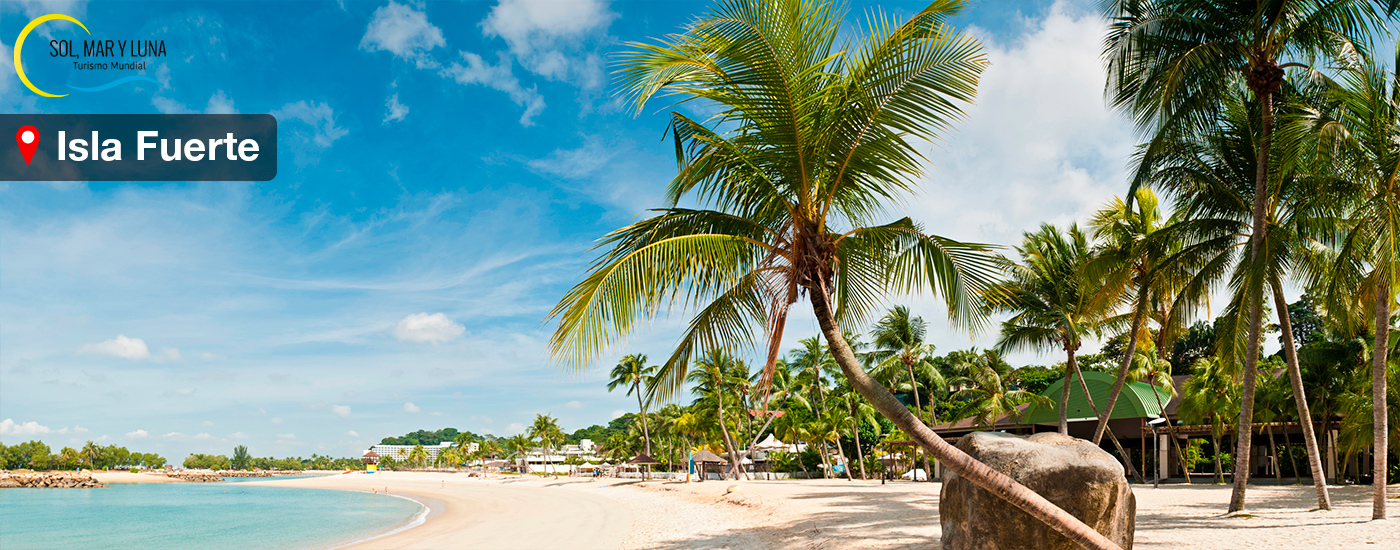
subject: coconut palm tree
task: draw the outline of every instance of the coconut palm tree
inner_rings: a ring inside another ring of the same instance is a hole
[[[631,354],[623,357],[610,373],[610,379],[607,387],[609,392],[620,386],[626,386],[628,396],[635,393],[638,402],[646,454],[651,455],[650,432],[647,423],[646,403],[642,400],[643,388],[650,389],[657,366],[646,366],[647,356],[640,354]]]
[[[102,450],[101,446],[90,440],[84,444],[81,450],[82,460],[89,469],[95,469],[100,462],[101,458]]]
[[[1019,406],[1026,404],[1049,408],[1056,406],[1053,401],[1045,397],[1029,391],[1008,388],[1003,378],[995,369],[986,366],[970,371],[968,375],[955,378],[951,382],[961,388],[952,395],[953,399],[964,403],[962,414],[966,417],[972,417],[977,425],[993,429],[997,420],[1003,416],[1010,414],[1019,422],[1024,412]]]
[[[1357,289],[1364,289],[1372,305],[1374,335],[1371,375],[1374,463],[1375,472],[1387,472],[1388,441],[1387,432],[1387,352],[1390,348],[1389,335],[1397,283],[1395,275],[1400,269],[1400,157],[1400,73],[1368,59],[1343,66],[1338,77],[1341,85],[1328,89],[1326,107],[1315,114],[1309,122],[1319,137],[1319,149],[1326,152],[1327,165],[1335,170],[1336,182],[1344,195],[1356,199],[1343,224],[1347,229],[1338,241],[1332,261],[1317,274],[1324,281],[1321,297],[1329,310],[1347,311],[1349,303],[1357,299]],[[1386,519],[1386,475],[1375,475],[1372,519]]]
[[[894,373],[907,374],[916,412],[923,409],[916,370],[935,386],[946,389],[947,385],[938,371],[929,360],[934,350],[934,345],[924,342],[927,326],[921,317],[912,317],[907,306],[900,305],[891,308],[871,330],[873,350],[866,354],[874,364],[872,371],[876,376],[891,380],[895,379]],[[930,397],[930,402],[927,423],[932,426],[938,424],[933,413],[934,406]],[[931,472],[928,456],[923,454],[924,472]]]
[[[550,474],[550,460],[551,452],[556,444],[563,441],[564,434],[558,423],[558,419],[548,414],[537,414],[528,431],[530,438],[538,440],[542,448],[546,474]]]
[[[687,381],[693,384],[692,391],[700,396],[696,404],[713,402],[715,408],[716,420],[719,426],[730,464],[731,474],[737,479],[741,475],[738,457],[738,448],[729,430],[724,403],[725,394],[731,392],[732,386],[740,382],[733,374],[732,363],[738,361],[721,350],[716,349],[710,351],[695,361],[695,370],[688,374]]]
[[[423,466],[428,457],[425,449],[421,444],[416,444],[409,453],[406,460],[411,464],[419,467]]]
[[[1130,364],[1130,368],[1126,374],[1126,381],[1147,383],[1159,391],[1153,391],[1159,411],[1162,411],[1165,419],[1166,403],[1178,395],[1172,377],[1172,365],[1149,341],[1148,344],[1138,349]],[[1184,476],[1188,484],[1191,483],[1190,468],[1185,466],[1190,463],[1181,447],[1173,425],[1169,421],[1166,425],[1169,439],[1176,450],[1183,467]],[[1167,397],[1163,399],[1163,392]]]
[[[1244,85],[1252,95],[1260,127],[1254,178],[1249,261],[1263,262],[1265,210],[1277,93],[1283,88],[1286,67],[1304,67],[1316,55],[1365,50],[1379,17],[1369,0],[1306,2],[1290,0],[1247,0],[1220,2],[1213,0],[1116,0],[1104,3],[1111,23],[1104,51],[1108,69],[1107,91],[1111,104],[1133,115],[1139,128],[1153,135],[1142,151],[1146,160],[1138,169],[1129,194],[1151,176],[1150,160],[1181,133],[1210,132],[1218,106],[1235,92],[1236,85]],[[1244,310],[1248,312],[1240,418],[1237,427],[1236,471],[1229,512],[1243,511],[1250,460],[1252,414],[1262,321],[1263,269],[1255,269],[1245,288]]]
[[[658,372],[660,397],[679,391],[693,356],[711,349],[754,346],[762,332],[766,379],[775,366],[790,305],[807,299],[833,356],[852,386],[893,422],[960,475],[1040,519],[1070,539],[1093,548],[1112,548],[1108,539],[1028,489],[947,444],[862,369],[843,333],[867,322],[872,309],[892,292],[904,294],[934,290],[944,299],[953,320],[968,329],[986,325],[984,301],[1001,264],[988,247],[927,234],[910,218],[878,224],[885,210],[913,190],[923,160],[917,149],[962,116],[962,105],[971,102],[986,59],[975,40],[950,28],[945,20],[965,7],[964,0],[938,0],[903,22],[874,11],[864,32],[841,33],[844,10],[830,4],[792,0],[726,0],[676,34],[654,42],[630,44],[619,74],[627,100],[639,112],[656,97],[703,101],[715,114],[701,122],[675,111],[670,124],[680,171],[668,187],[668,205],[658,213],[613,232],[602,240],[603,254],[551,312],[560,322],[550,342],[555,358],[568,366],[582,368],[638,323],[675,305],[695,312],[676,349]]]
[[[1177,254],[1195,269],[1190,278],[1180,285],[1169,315],[1187,319],[1205,301],[1205,294],[1228,278],[1230,300],[1216,329],[1218,359],[1251,393],[1257,380],[1257,369],[1248,368],[1250,353],[1257,354],[1261,339],[1250,322],[1250,300],[1256,284],[1265,284],[1273,298],[1283,340],[1282,347],[1299,418],[1311,418],[1306,392],[1299,365],[1282,281],[1291,274],[1315,276],[1319,243],[1329,241],[1334,231],[1335,207],[1346,198],[1319,185],[1314,165],[1304,154],[1306,145],[1292,122],[1270,157],[1274,165],[1264,201],[1265,255],[1257,260],[1251,256],[1260,124],[1244,88],[1240,87],[1217,108],[1215,133],[1203,135],[1178,134],[1175,141],[1165,142],[1152,161],[1153,176],[1146,181],[1175,195],[1175,210],[1183,220],[1166,231],[1185,233],[1183,250]],[[1330,509],[1330,499],[1322,469],[1321,454],[1311,423],[1302,423],[1319,508]],[[1300,98],[1296,87],[1289,87],[1290,98]],[[1235,436],[1250,439],[1251,430]]]
[[[836,399],[837,409],[840,413],[840,421],[842,425],[850,429],[856,446],[857,462],[859,467],[862,480],[868,479],[865,464],[865,458],[860,435],[861,429],[866,426],[872,427],[877,441],[881,435],[881,426],[876,417],[876,411],[865,399],[853,391],[845,391]]]
[[[527,473],[528,465],[528,454],[534,443],[528,432],[505,438],[506,446],[514,457],[519,461],[521,469],[521,473]]]
[[[1216,483],[1224,484],[1224,477],[1220,457],[1222,450],[1220,439],[1224,432],[1227,419],[1237,409],[1239,402],[1239,394],[1233,379],[1218,359],[1210,358],[1199,361],[1193,369],[1193,374],[1186,382],[1183,388],[1184,396],[1179,408],[1179,414],[1185,421],[1195,423],[1208,422],[1212,430]]]
[[[1102,274],[1105,284],[1126,297],[1131,317],[1126,349],[1107,401],[1100,413],[1092,441],[1099,444],[1127,377],[1139,341],[1146,333],[1145,319],[1152,307],[1155,295],[1170,293],[1171,285],[1184,274],[1179,262],[1168,262],[1182,247],[1177,232],[1163,230],[1175,224],[1176,219],[1165,215],[1155,194],[1148,187],[1136,191],[1135,200],[1126,202],[1115,197],[1095,214],[1091,225],[1094,238],[1100,243],[1087,269],[1092,274]]]
[[[998,308],[1013,315],[1003,323],[997,346],[999,352],[1058,349],[1067,353],[1066,371],[1059,406],[1059,432],[1068,436],[1068,404],[1072,386],[1077,379],[1091,410],[1098,411],[1078,365],[1076,353],[1085,336],[1097,335],[1112,316],[1115,293],[1086,270],[1093,255],[1087,237],[1074,223],[1063,233],[1051,225],[1043,223],[1038,232],[1025,234],[1023,244],[1017,248],[1022,262],[1013,269],[1011,278],[1000,286],[1000,291],[1010,298]],[[1127,453],[1110,431],[1109,438],[1117,449],[1127,471],[1140,478]]]

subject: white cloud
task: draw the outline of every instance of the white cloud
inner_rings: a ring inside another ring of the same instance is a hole
[[[220,90],[210,97],[204,112],[206,114],[235,114],[238,112],[235,108],[234,103],[226,94],[223,90]]]
[[[7,418],[0,422],[0,435],[30,436],[50,433],[52,431],[49,427],[41,425],[34,421],[31,421],[20,424],[15,423],[12,418]]]
[[[149,359],[151,355],[145,342],[139,338],[129,338],[124,335],[118,335],[116,338],[98,343],[83,345],[78,349],[79,353],[107,355],[133,360]]]
[[[389,4],[376,9],[363,37],[359,45],[360,49],[372,52],[379,51],[387,51],[402,59],[413,61],[418,68],[432,68],[438,65],[428,54],[431,50],[446,44],[441,30],[428,21],[425,11],[419,11],[409,6],[391,1]]]
[[[510,423],[507,427],[507,433],[520,433],[524,431],[525,427],[522,423]]]
[[[165,361],[179,361],[182,357],[181,352],[176,348],[162,348],[161,353],[155,358]]]
[[[359,437],[359,435],[356,431],[352,430],[346,432],[346,435],[353,437]]]
[[[285,433],[283,434],[277,434],[277,438],[281,440],[294,440],[298,437],[293,433]]]
[[[149,433],[143,429],[139,429],[134,431],[126,433],[125,436],[128,439],[144,439],[149,437]]]
[[[191,395],[196,392],[196,388],[188,387],[186,388],[181,388],[172,390],[168,393],[185,396]]]
[[[283,422],[283,419],[279,417],[275,417],[270,420],[270,421],[275,424],[279,424]]]
[[[441,343],[460,338],[465,332],[464,326],[452,320],[442,313],[419,313],[409,315],[400,321],[394,329],[393,334],[398,340],[422,343]]]
[[[583,404],[577,400],[566,402],[565,407],[572,409],[577,409],[582,408]]]
[[[608,10],[606,0],[578,0],[567,2],[551,0],[501,0],[481,24],[484,34],[505,39],[511,53],[527,70],[552,80],[570,82],[585,88],[595,88],[603,83],[601,56],[589,49],[590,38],[598,38],[616,15]]]
[[[403,406],[403,411],[410,413],[417,413],[421,411],[421,407],[417,406],[411,402],[406,402]]]
[[[200,440],[206,440],[211,438],[211,435],[208,433],[199,433],[194,436],[195,439]]]
[[[190,109],[183,104],[173,99],[166,97],[157,95],[152,97],[151,101],[156,110],[163,114],[187,114],[191,113]]]
[[[383,121],[384,125],[392,121],[402,121],[410,111],[409,107],[400,103],[398,94],[396,92],[386,100],[387,113]]]
[[[248,435],[246,433],[239,431],[241,432],[235,432],[228,435],[228,438],[238,440],[247,439]]]
[[[325,102],[318,103],[302,100],[294,103],[289,103],[271,113],[281,122],[292,120],[298,120],[311,126],[313,131],[308,140],[323,148],[329,148],[333,142],[347,134],[348,130],[336,126],[334,118],[334,110]]]
[[[341,418],[348,418],[351,414],[351,406],[347,405],[332,405],[331,410],[333,413]]]
[[[204,427],[211,427],[215,425],[212,421],[208,421],[206,420],[200,424]]]
[[[200,359],[207,361],[213,361],[217,360],[226,359],[226,357],[224,356],[208,352],[200,353]]]
[[[526,164],[532,170],[543,174],[571,179],[578,179],[590,176],[609,164],[624,149],[609,147],[597,136],[588,136],[581,147],[570,149],[556,149],[543,158],[529,160]]]
[[[611,414],[610,419],[615,419],[620,417],[627,413],[627,411],[619,409],[620,410],[614,410]]]
[[[480,84],[506,93],[515,104],[526,108],[519,120],[520,124],[527,127],[534,125],[533,118],[545,108],[545,101],[535,86],[524,88],[516,77],[512,74],[510,58],[504,53],[500,55],[499,63],[494,65],[486,61],[478,54],[463,51],[459,52],[466,65],[455,61],[438,73],[444,77],[450,77],[460,84]]]

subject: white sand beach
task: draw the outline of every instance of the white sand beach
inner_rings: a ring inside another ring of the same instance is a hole
[[[940,484],[841,480],[703,482],[689,484],[667,481],[514,478],[485,479],[456,474],[392,472],[373,475],[351,474],[311,478],[258,480],[256,484],[375,491],[418,497],[434,509],[423,525],[354,545],[356,549],[424,549],[469,547],[475,549],[759,549],[790,550],[820,548],[883,549],[937,548],[941,530],[936,519]],[[1223,517],[1230,487],[1209,485],[1165,485],[1159,489],[1137,486],[1138,514],[1135,548],[1157,549],[1210,548],[1400,548],[1400,521],[1370,522],[1369,487],[1333,487],[1334,511],[1314,513],[1311,486],[1252,486],[1248,515]],[[1400,499],[1392,499],[1392,515],[1400,511]],[[1400,487],[1391,487],[1392,494],[1400,497]]]

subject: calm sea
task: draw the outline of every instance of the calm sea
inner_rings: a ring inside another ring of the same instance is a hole
[[[345,491],[257,486],[234,482],[216,483],[125,484],[93,489],[0,489],[0,548],[7,550],[44,549],[190,549],[223,550],[329,548],[357,541],[408,523],[419,513],[423,506],[407,499]]]

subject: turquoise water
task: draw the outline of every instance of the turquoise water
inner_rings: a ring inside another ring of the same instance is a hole
[[[115,549],[190,549],[220,550],[329,548],[360,540],[409,522],[422,508],[420,504],[405,499],[347,491],[255,486],[242,483],[116,484],[98,489],[0,489],[0,548],[7,550],[70,548],[88,550]]]

